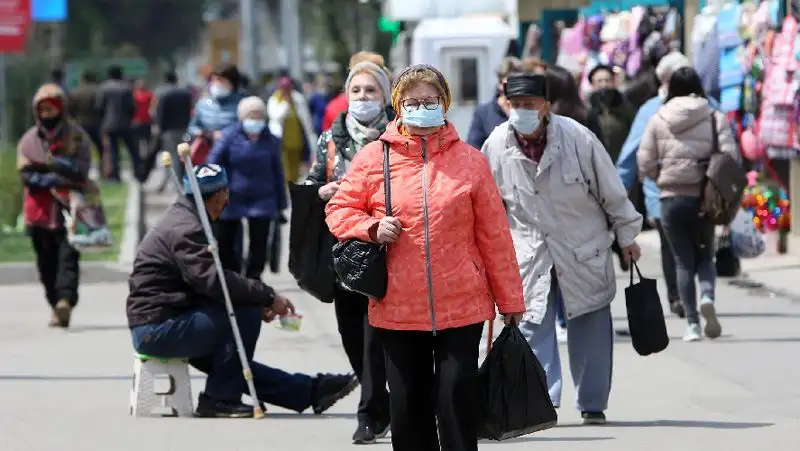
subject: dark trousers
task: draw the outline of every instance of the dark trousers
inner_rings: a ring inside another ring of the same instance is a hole
[[[662,224],[673,255],[675,259],[677,287],[686,315],[687,321],[691,324],[699,324],[695,275],[699,281],[701,295],[714,299],[716,272],[714,261],[714,226],[711,222],[698,217],[700,210],[700,197],[675,196],[661,199]]]
[[[248,218],[249,242],[248,257],[245,264],[242,257],[243,241],[242,225],[240,219],[230,220],[220,220],[217,224],[217,235],[220,257],[224,268],[240,274],[244,268],[244,276],[253,279],[260,279],[265,268],[268,257],[268,242],[272,220],[268,218]]]
[[[671,249],[661,219],[655,221],[660,240],[660,247],[662,270],[667,288],[668,299],[670,303],[680,301],[680,296],[678,290],[675,259]]]
[[[210,397],[217,400],[240,401],[243,393],[249,395],[228,317],[223,304],[217,303],[200,309],[188,312],[159,324],[142,325],[132,328],[133,345],[137,352],[164,358],[189,358],[192,366],[208,375],[205,392]],[[258,306],[235,307],[235,315],[245,350],[253,375],[253,379],[259,401],[300,412],[310,407],[312,395],[312,378],[303,374],[291,374],[253,361],[254,350],[260,333],[263,308]]]
[[[368,323],[368,300],[364,295],[338,288],[335,297],[334,304],[338,327],[344,349],[351,365],[361,384],[361,395],[357,414],[359,421],[364,421],[374,427],[376,424],[385,425],[389,423],[390,414],[389,407],[389,394],[386,387],[387,382],[385,358],[383,349],[375,329]]]
[[[28,230],[36,257],[36,263],[39,274],[40,281],[44,287],[48,303],[53,307],[60,300],[67,300],[73,308],[78,302],[78,292],[80,272],[79,265],[79,253],[68,243],[66,231],[64,228],[53,230],[31,226]]]
[[[463,327],[443,330],[434,335],[429,331],[400,331],[379,329],[379,333],[386,355],[388,381],[390,393],[392,448],[396,451],[476,451],[478,442],[477,431],[477,376],[480,341],[483,323]]]
[[[98,171],[100,175],[104,174],[104,147],[102,141],[102,137],[99,125],[87,124],[81,124],[82,128],[84,128],[94,147],[95,152],[97,153],[99,165],[98,166]]]
[[[140,144],[144,144],[145,148],[149,147],[150,142],[153,136],[152,133],[152,124],[148,123],[137,123],[132,126],[134,137]]]
[[[106,132],[109,145],[109,154],[111,161],[111,170],[110,179],[120,181],[120,140],[124,144],[130,157],[133,172],[139,181],[142,181],[142,168],[139,143],[132,129],[127,129],[115,130]]]

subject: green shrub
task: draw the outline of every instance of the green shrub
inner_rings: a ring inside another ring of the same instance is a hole
[[[5,226],[14,226],[21,211],[22,205],[22,194],[23,190],[19,176],[16,167],[16,152],[13,146],[0,144],[0,227]]]

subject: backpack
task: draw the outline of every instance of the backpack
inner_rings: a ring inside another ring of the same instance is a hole
[[[716,225],[727,225],[732,222],[740,208],[744,191],[747,185],[747,178],[744,169],[732,155],[720,152],[719,147],[717,122],[715,112],[711,112],[712,136],[712,153],[707,162],[700,162],[706,165],[705,176],[701,191],[701,213],[708,219]]]

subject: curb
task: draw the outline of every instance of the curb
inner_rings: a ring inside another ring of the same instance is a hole
[[[135,258],[137,248],[145,231],[144,222],[144,191],[141,183],[132,178],[129,182],[129,189],[126,207],[126,216],[119,256],[117,263],[122,266],[131,266]]]

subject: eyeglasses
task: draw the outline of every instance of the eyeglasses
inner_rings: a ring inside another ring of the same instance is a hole
[[[434,110],[438,108],[440,104],[440,97],[432,97],[421,99],[408,98],[401,101],[401,105],[404,111],[409,112],[416,111],[421,107],[427,110]]]

